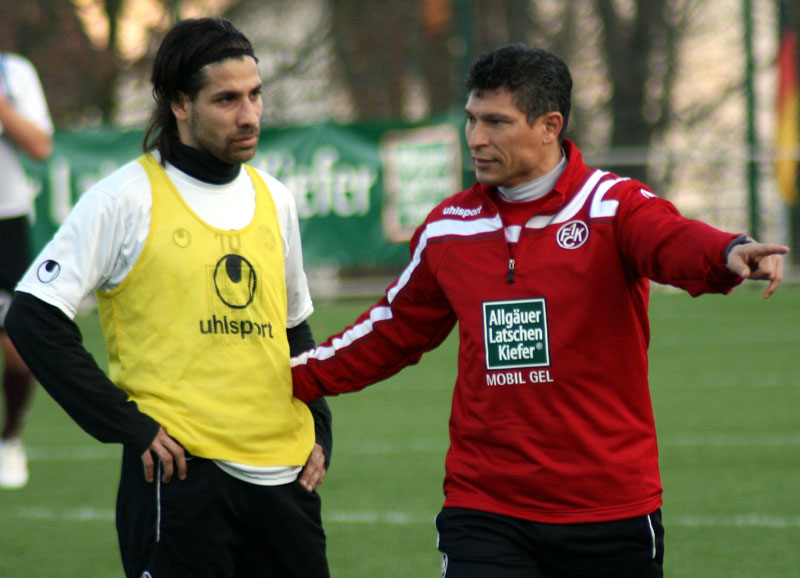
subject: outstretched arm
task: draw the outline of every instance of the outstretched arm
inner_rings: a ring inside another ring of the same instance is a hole
[[[332,336],[319,346],[292,359],[292,369],[295,398],[308,402],[322,397],[357,391],[392,376],[403,368],[418,362],[422,354],[435,348],[449,335],[456,322],[456,317],[451,305],[437,285],[426,264],[413,261],[402,275],[387,289],[386,296],[366,311],[350,326],[340,333]]]
[[[780,286],[783,276],[783,255],[789,252],[789,248],[779,245],[754,242],[748,239],[744,242],[739,242],[730,246],[727,255],[726,264],[729,270],[743,278],[754,280],[769,280],[769,285],[763,294],[763,298],[769,298]]]

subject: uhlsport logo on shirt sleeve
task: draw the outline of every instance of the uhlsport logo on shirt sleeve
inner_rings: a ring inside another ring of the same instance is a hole
[[[483,302],[484,343],[487,371],[510,370],[547,367],[550,365],[549,344],[546,303],[544,298]],[[502,373],[487,373],[487,385],[511,385],[552,381],[547,370],[539,371],[506,371]]]
[[[37,272],[37,278],[41,283],[46,284],[55,280],[59,275],[61,270],[61,266],[57,261],[51,260],[47,260],[38,267]]]

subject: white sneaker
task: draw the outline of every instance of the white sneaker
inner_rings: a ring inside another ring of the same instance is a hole
[[[25,451],[19,438],[12,438],[7,440],[0,442],[0,488],[13,489],[20,488],[26,485],[29,476]]]

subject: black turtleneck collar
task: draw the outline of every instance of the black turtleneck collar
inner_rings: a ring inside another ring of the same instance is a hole
[[[171,149],[171,157],[167,160],[174,166],[192,177],[207,183],[216,184],[226,184],[232,182],[239,174],[242,164],[232,164],[226,163],[211,155],[177,141],[173,141]]]

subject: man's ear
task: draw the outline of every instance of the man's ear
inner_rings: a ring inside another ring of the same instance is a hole
[[[178,97],[171,102],[171,109],[177,120],[182,121],[187,120],[189,116],[191,105],[191,101],[185,93],[179,93]]]
[[[563,125],[563,116],[558,112],[552,111],[545,114],[543,119],[545,127],[545,137],[548,142],[553,141],[557,141],[561,132]]]

